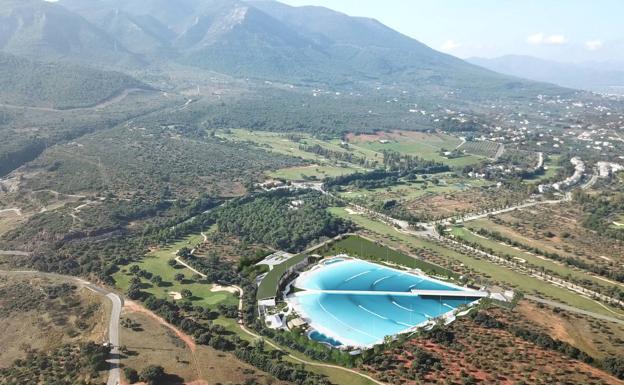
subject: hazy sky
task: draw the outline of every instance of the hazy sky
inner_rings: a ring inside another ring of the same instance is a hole
[[[278,0],[291,5],[320,5],[355,16],[372,17],[401,32],[417,39],[434,48],[463,58],[471,56],[493,57],[508,54],[522,54],[563,61],[619,61],[624,63],[624,0]]]

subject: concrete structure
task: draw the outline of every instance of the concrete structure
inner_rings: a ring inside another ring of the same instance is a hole
[[[269,266],[269,269],[272,270],[274,266],[279,265],[285,262],[295,255],[284,251],[276,251],[276,252],[266,257],[255,265],[265,265]]]

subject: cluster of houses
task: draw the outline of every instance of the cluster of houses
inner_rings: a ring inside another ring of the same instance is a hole
[[[539,193],[544,193],[552,190],[561,191],[565,190],[574,186],[578,184],[581,180],[586,170],[585,163],[578,157],[574,157],[569,161],[574,165],[575,169],[573,175],[569,177],[562,181],[551,184],[543,184],[538,186]]]

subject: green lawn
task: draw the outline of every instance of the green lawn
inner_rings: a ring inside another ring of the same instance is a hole
[[[277,296],[278,284],[281,277],[289,268],[305,259],[306,254],[299,254],[282,263],[273,267],[262,280],[258,288],[257,295],[258,300],[263,299],[272,298]]]
[[[534,182],[538,182],[554,177],[561,168],[557,163],[560,156],[556,155],[550,155],[546,161],[545,160],[544,166],[548,169],[546,169],[544,174],[536,176],[535,177],[526,179],[527,181]]]
[[[327,177],[332,177],[351,174],[359,171],[361,172],[364,170],[349,166],[342,167],[325,165],[313,165],[307,166],[286,168],[267,173],[267,175],[271,177],[293,181],[298,181],[314,179],[315,180],[321,180]]]
[[[234,129],[227,133],[219,133],[218,135],[225,139],[235,141],[247,141],[255,143],[259,147],[282,154],[298,157],[308,160],[317,161],[325,159],[314,154],[300,150],[298,144],[289,139],[282,133],[278,133],[262,131],[251,131],[240,129]]]
[[[412,247],[428,249],[436,252],[440,255],[459,261],[468,267],[491,277],[496,280],[509,284],[527,293],[533,293],[542,295],[578,308],[609,316],[615,316],[615,314],[593,300],[586,298],[562,288],[556,287],[536,278],[525,275],[483,259],[474,258],[436,244],[425,239],[401,233],[392,227],[381,222],[375,221],[362,215],[351,215],[342,208],[331,208],[332,213],[351,220],[362,227],[380,235],[390,237],[390,241],[395,241]]]
[[[438,161],[456,167],[461,167],[481,162],[484,158],[472,155],[468,155],[453,159],[448,159],[439,154],[441,149],[445,149],[449,151],[455,149],[462,141],[458,138],[453,136],[441,134],[427,134],[423,133],[417,136],[411,136],[407,135],[398,139],[388,139],[389,143],[382,143],[379,141],[373,141],[353,143],[350,145],[353,147],[380,153],[385,150],[390,150],[406,154],[420,157],[424,159]]]
[[[495,254],[501,256],[508,255],[525,261],[535,266],[542,267],[556,273],[565,278],[567,276],[582,280],[589,280],[601,286],[605,287],[610,286],[607,282],[596,277],[579,270],[541,258],[526,252],[498,242],[494,240],[484,238],[477,235],[465,228],[461,227],[453,227],[451,232],[455,237],[460,238],[466,241],[479,244],[483,247],[493,250]]]
[[[456,277],[456,274],[449,270],[439,266],[411,257],[400,252],[379,244],[357,236],[349,236],[344,239],[335,242],[321,250],[322,255],[327,256],[332,256],[343,253],[352,256],[375,261],[383,261],[407,267],[419,269],[427,273],[438,276]]]
[[[180,292],[185,289],[190,290],[193,295],[190,300],[196,305],[212,308],[221,303],[235,305],[239,302],[236,296],[227,292],[211,292],[213,285],[201,281],[196,281],[192,279],[193,273],[189,270],[179,265],[176,269],[168,265],[168,261],[176,256],[173,254],[179,249],[185,246],[191,248],[202,241],[201,235],[192,235],[181,240],[173,244],[166,248],[147,254],[142,261],[136,264],[142,269],[162,277],[163,283],[160,287],[153,284],[146,279],[142,279],[144,287],[143,291],[148,292],[159,298],[171,298],[168,292]],[[126,292],[129,286],[129,282],[132,276],[129,272],[130,267],[135,264],[125,266],[118,272],[113,275],[116,285],[122,292]],[[186,278],[181,282],[175,281],[174,276],[179,273],[183,274]]]

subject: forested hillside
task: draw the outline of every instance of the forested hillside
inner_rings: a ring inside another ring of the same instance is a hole
[[[126,90],[134,88],[149,89],[147,85],[128,76],[117,72],[102,71],[79,66],[56,63],[45,63],[32,61],[11,55],[0,53],[0,104],[64,109],[93,106],[120,94]]]
[[[148,91],[130,93],[123,98],[100,108],[93,108],[62,110],[50,110],[34,108],[26,108],[0,105],[0,177],[5,175],[27,162],[37,158],[45,148],[50,147],[57,143],[69,141],[91,132],[111,128],[124,121],[151,113],[176,103],[184,103],[182,98],[176,97],[166,98],[156,92]]]
[[[50,189],[66,193],[78,192],[109,193],[121,196],[140,196],[150,199],[157,197],[171,198],[193,196],[203,192],[209,192],[214,196],[236,196],[245,192],[245,185],[255,180],[267,169],[276,169],[302,164],[298,159],[274,154],[245,145],[221,142],[205,133],[185,127],[171,128],[131,128],[121,127],[82,137],[78,142],[52,148],[28,166],[25,172],[40,174],[37,178],[26,178],[22,186],[33,190]]]

